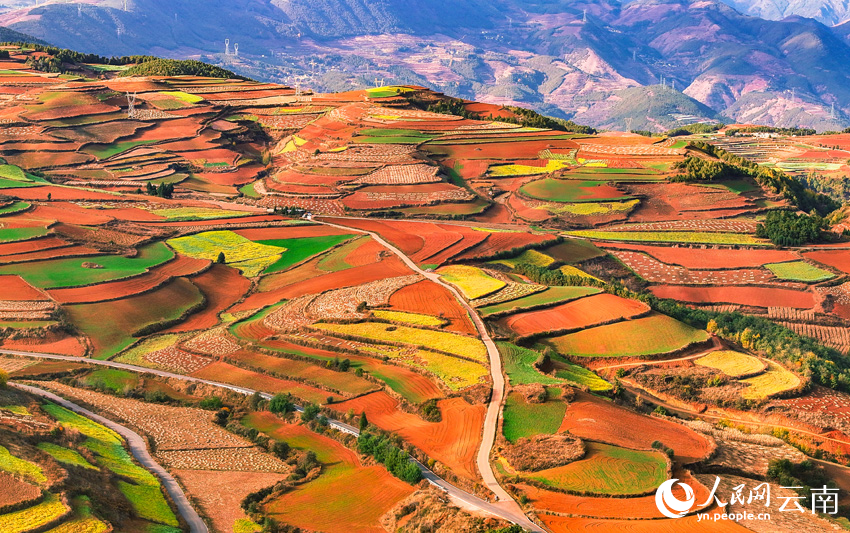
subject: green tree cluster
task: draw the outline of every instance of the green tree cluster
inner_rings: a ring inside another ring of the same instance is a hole
[[[227,79],[238,79],[247,80],[248,78],[243,77],[223,68],[194,60],[180,60],[156,58],[136,65],[119,74],[122,76],[198,76]]]
[[[673,165],[673,169],[678,170],[680,173],[670,178],[670,181],[677,182],[689,182],[708,181],[710,182],[740,177],[742,173],[737,168],[722,161],[710,160],[706,160],[691,156],[687,156],[684,160],[678,162]]]
[[[774,244],[781,246],[799,246],[805,243],[812,243],[820,240],[822,236],[822,231],[829,226],[824,219],[816,215],[797,214],[786,211],[771,211],[766,216],[764,222],[757,225],[756,233],[757,237],[770,239]]]
[[[385,465],[390,472],[398,478],[411,484],[419,482],[422,478],[418,466],[409,460],[409,454],[394,444],[387,436],[375,435],[365,432],[358,437],[358,448],[359,452],[373,457],[379,462]]]
[[[146,193],[151,196],[156,196],[162,198],[172,198],[174,190],[174,185],[170,183],[161,183],[157,186],[156,186],[150,182],[146,182]]]

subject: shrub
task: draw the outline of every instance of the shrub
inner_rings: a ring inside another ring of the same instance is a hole
[[[222,408],[224,404],[221,398],[217,396],[212,396],[205,398],[199,403],[199,407],[206,410],[218,410]]]
[[[314,419],[318,415],[320,411],[320,407],[317,405],[308,403],[304,408],[304,410],[301,415],[301,421],[308,422]]]
[[[8,375],[7,371],[0,369],[0,388],[5,388],[7,385],[8,379]]]
[[[385,465],[388,471],[400,479],[411,484],[419,482],[422,478],[418,466],[410,461],[408,453],[391,442],[387,436],[374,435],[363,432],[358,439],[358,452],[372,456],[379,462]]]
[[[269,404],[269,409],[272,413],[279,414],[287,414],[294,411],[295,407],[291,399],[291,395],[287,393],[288,394],[276,394],[271,400]]]

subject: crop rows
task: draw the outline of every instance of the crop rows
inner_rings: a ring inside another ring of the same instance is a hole
[[[333,319],[362,318],[366,315],[357,311],[357,307],[363,302],[372,307],[386,304],[393,293],[406,286],[422,280],[418,274],[384,279],[352,287],[334,290],[322,294],[315,298],[307,307],[308,314],[317,319]]]
[[[588,144],[581,144],[581,151],[597,154],[620,155],[634,155],[643,156],[647,155],[666,156],[676,156],[681,154],[682,150],[673,149],[661,147],[657,145],[610,145]]]
[[[480,307],[487,306],[514,300],[544,291],[547,287],[542,285],[508,282],[504,288],[493,294],[482,298],[472,300],[470,303],[475,307]]]
[[[774,320],[802,323],[818,322],[818,317],[815,311],[811,310],[804,310],[786,307],[768,307],[768,318]]]
[[[357,183],[379,185],[398,185],[441,182],[441,178],[437,175],[440,168],[423,164],[414,164],[412,165],[394,165],[383,167],[364,177],[356,180]]]
[[[651,257],[641,253],[624,251],[612,251],[612,253],[643,278],[650,282],[659,283],[692,285],[697,284],[721,285],[763,284],[769,282],[773,277],[770,273],[764,270],[756,269],[723,270],[688,270],[683,267],[665,264]]]
[[[754,234],[756,230],[757,222],[740,220],[710,219],[691,219],[671,221],[629,224],[607,228],[611,231],[694,231],[717,232],[746,233]]]
[[[813,338],[828,346],[835,348],[840,351],[846,353],[850,350],[850,329],[844,327],[822,326],[805,323],[793,322],[780,322],[781,325],[799,334]]]
[[[468,201],[474,197],[469,192],[461,188],[455,188],[448,190],[443,190],[424,192],[382,192],[364,191],[365,198],[370,201],[398,201],[403,202],[426,203],[442,201]]]
[[[287,472],[288,468],[285,463],[255,447],[244,447],[242,448],[226,448],[191,450],[157,450],[157,457],[161,459],[165,465],[173,469],[208,470],[214,470],[248,472]]]
[[[184,374],[189,374],[207,366],[213,362],[212,360],[207,358],[198,356],[184,351],[174,346],[170,347],[147,354],[144,358],[158,366],[171,371]]]

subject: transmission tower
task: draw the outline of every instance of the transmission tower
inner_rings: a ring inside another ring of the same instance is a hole
[[[135,107],[137,95],[134,92],[132,95],[127,91],[126,96],[128,103],[128,119],[135,119],[137,115]]]
[[[82,17],[82,4],[78,4],[78,16],[81,17]]]
[[[123,9],[126,13],[128,11],[127,0],[123,0]]]
[[[587,9],[584,9],[583,12],[583,23],[587,24]]]
[[[632,130],[632,126],[634,118],[635,117],[626,117],[625,119],[626,127],[626,131],[631,132]]]
[[[229,39],[225,39],[225,55],[230,55],[230,41]]]
[[[238,43],[235,43],[234,46],[234,56],[238,57],[238,53],[239,47]]]

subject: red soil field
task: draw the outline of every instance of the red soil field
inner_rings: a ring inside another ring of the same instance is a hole
[[[444,329],[472,335],[476,335],[477,331],[471,321],[467,313],[452,294],[445,288],[429,280],[423,280],[400,289],[391,295],[389,302],[391,308],[395,310],[437,316],[441,316],[450,322]]]
[[[281,239],[309,238],[313,237],[330,236],[350,234],[351,232],[324,225],[307,225],[303,226],[291,226],[264,228],[255,228],[234,230],[236,233],[252,241]]]
[[[352,209],[366,210],[387,208],[401,206],[414,206],[431,204],[439,200],[448,202],[457,201],[466,196],[465,191],[456,186],[445,183],[426,183],[428,184],[404,185],[390,185],[368,186],[358,190],[353,194],[341,200],[343,204]]]
[[[815,303],[813,293],[806,291],[798,291],[787,289],[743,286],[705,287],[658,285],[650,288],[651,292],[660,298],[665,298],[695,303],[726,304],[734,304],[759,307],[789,307],[799,309],[811,309]]]
[[[459,475],[473,480],[478,478],[475,457],[481,438],[485,411],[484,405],[471,405],[461,398],[451,398],[437,401],[442,413],[442,421],[438,423],[426,422],[417,416],[397,409],[399,402],[383,392],[377,392],[348,401],[331,405],[331,408],[343,413],[353,408],[356,413],[366,412],[369,421],[384,430],[396,432],[407,441],[450,468]]]
[[[385,247],[372,238],[368,238],[344,257],[344,262],[352,267],[369,265],[378,262],[381,253],[389,253]]]
[[[49,193],[51,196],[52,200],[77,200],[100,201],[115,201],[117,197],[107,194],[94,191],[54,186],[40,186],[42,187],[16,188],[3,189],[3,194],[23,200],[35,200],[46,201]],[[132,200],[132,196],[124,200]]]
[[[42,492],[37,487],[19,479],[6,472],[0,472],[0,507],[5,508],[8,506],[13,506],[28,507],[27,502],[36,502],[39,498]]]
[[[215,226],[222,225],[267,222],[279,222],[285,220],[281,217],[276,215],[269,215],[251,216],[250,212],[244,217],[215,219],[205,220],[166,222],[151,224],[160,227],[174,227],[197,226]]]
[[[89,286],[81,287],[55,289],[48,291],[51,297],[59,303],[68,304],[100,302],[128,297],[150,291],[166,283],[176,277],[192,275],[209,266],[210,261],[177,255],[174,259],[143,274],[122,280]]]
[[[60,248],[15,255],[0,258],[0,263],[5,264],[37,261],[62,257],[75,257],[96,255],[100,254],[99,250],[83,246],[68,246]]]
[[[696,270],[726,269],[759,267],[766,264],[799,260],[799,256],[794,252],[782,250],[756,249],[710,249],[662,246],[653,246],[622,243],[593,243],[608,249],[617,249],[644,252],[664,263],[677,265]]]
[[[553,215],[542,209],[536,209],[526,203],[526,201],[517,195],[513,194],[508,199],[508,203],[513,212],[521,219],[534,222],[540,222],[549,219]]]
[[[532,503],[535,509],[587,517],[594,517],[610,519],[651,519],[664,518],[656,507],[654,494],[640,497],[617,499],[617,504],[612,506],[612,499],[607,497],[599,497],[579,496],[546,490],[531,485],[521,484],[517,485],[526,495]],[[709,490],[691,476],[687,470],[677,469],[671,476],[689,485],[694,489],[697,504],[694,509],[698,507],[699,503],[705,502],[709,495]],[[681,500],[685,500],[684,492],[676,483],[673,493]]]
[[[575,400],[570,404],[558,432],[568,431],[577,437],[634,449],[650,449],[653,441],[657,440],[673,450],[677,459],[687,464],[703,459],[713,452],[713,445],[703,436],[684,426],[658,418],[638,414],[584,392],[578,391]]]
[[[618,190],[617,188],[609,185],[599,185],[601,186],[581,187],[581,189],[586,193],[576,198],[580,200],[603,200],[620,198],[624,195],[623,191]]]
[[[482,223],[495,224],[509,224],[515,222],[511,213],[503,203],[493,203],[483,214],[475,216],[474,219]]]
[[[644,303],[634,300],[622,298],[611,294],[600,294],[580,299],[557,306],[540,310],[512,315],[499,321],[499,323],[523,337],[540,333],[564,330],[574,330],[603,324],[628,318],[633,318],[649,312],[650,308]]]
[[[154,127],[148,128],[133,136],[132,139],[126,139],[130,141],[169,140],[194,137],[197,133],[201,126],[198,120],[191,118],[181,118],[164,121],[156,121]]]
[[[418,253],[410,257],[412,260],[419,263],[432,256],[461,241],[464,237],[461,233],[449,231],[436,232],[425,234],[425,245]]]
[[[250,290],[252,282],[240,275],[238,271],[225,265],[216,264],[208,271],[192,278],[192,282],[203,292],[207,299],[207,306],[201,311],[192,315],[185,321],[168,331],[175,332],[184,332],[211,328],[218,324],[219,320],[218,315],[244,296]]]
[[[458,259],[472,259],[485,258],[497,253],[532,244],[550,241],[554,242],[557,238],[550,235],[536,235],[524,233],[500,232],[488,233],[486,239],[482,243],[458,256]]]
[[[106,211],[109,215],[119,220],[145,222],[153,222],[167,220],[163,217],[152,213],[143,209],[133,208],[117,208]]]
[[[317,294],[328,290],[354,286],[381,279],[411,274],[411,271],[395,256],[384,259],[380,262],[331,273],[315,277],[266,292],[256,293],[250,296],[244,302],[233,308],[234,312],[250,309],[255,309],[277,303],[285,299],[289,299],[308,294]]]
[[[401,230],[392,222],[381,222],[369,220],[359,220],[337,219],[330,217],[325,219],[327,222],[340,224],[370,232],[376,233],[398,248],[407,255],[412,255],[419,251],[424,245],[424,239],[417,234],[411,234]]]
[[[8,256],[52,249],[64,247],[69,245],[69,243],[56,237],[50,236],[34,239],[25,241],[0,244],[0,256]]]
[[[91,161],[95,158],[87,154],[74,152],[20,152],[16,153],[4,153],[4,157],[8,163],[16,165],[22,168],[33,169],[51,167],[49,168],[84,164]]]
[[[39,301],[48,299],[46,295],[30,285],[17,275],[0,275],[0,300],[15,301],[30,301],[34,300]]]
[[[108,211],[104,211],[82,208],[70,203],[60,202],[56,202],[50,205],[38,205],[31,211],[24,214],[32,220],[51,221],[56,221],[69,224],[92,225],[98,225],[105,224],[113,220]]]
[[[697,515],[692,515],[678,519],[648,520],[612,520],[564,517],[544,514],[538,516],[553,533],[567,533],[598,532],[602,531],[609,532],[648,533],[678,533],[685,531],[692,533],[751,533],[751,530],[729,520],[724,520],[716,522],[703,520],[699,521]]]
[[[287,286],[319,276],[327,274],[327,271],[317,269],[318,264],[322,259],[322,257],[314,257],[314,258],[294,268],[262,277],[259,282],[256,293],[273,291]]]
[[[226,383],[274,394],[281,393],[290,393],[295,397],[307,401],[321,404],[325,403],[328,397],[333,397],[336,402],[343,398],[330,392],[293,381],[280,379],[241,368],[222,362],[216,362],[189,375],[193,377]]]
[[[241,502],[248,494],[273,485],[278,482],[284,480],[287,476],[283,474],[260,472],[246,472],[191,470],[171,470],[194,501],[198,503],[204,515],[208,517],[217,531],[231,531],[236,520],[246,515],[240,506]]]
[[[511,154],[511,158],[522,159],[533,159],[538,157],[539,152],[548,149],[579,149],[578,144],[570,140],[527,140],[529,141],[473,143],[450,145],[432,145],[426,144],[423,148],[434,153],[447,154],[454,159],[503,159],[507,153]]]
[[[259,173],[264,169],[258,165],[249,164],[240,166],[236,170],[225,172],[201,172],[195,173],[195,176],[202,180],[208,181],[217,185],[228,186],[241,186],[255,179]]]
[[[67,336],[56,340],[55,336],[42,339],[18,339],[14,340],[8,339],[4,340],[0,346],[1,347],[8,350],[29,351],[62,355],[78,356],[81,357],[86,354],[86,347],[81,344],[77,338]]]
[[[844,250],[825,250],[823,251],[807,252],[802,255],[806,258],[837,269],[850,274],[850,251]]]
[[[446,248],[433,256],[425,258],[422,262],[428,264],[441,264],[476,246],[489,237],[488,233],[461,227],[457,227],[459,233],[463,235],[462,240]]]

